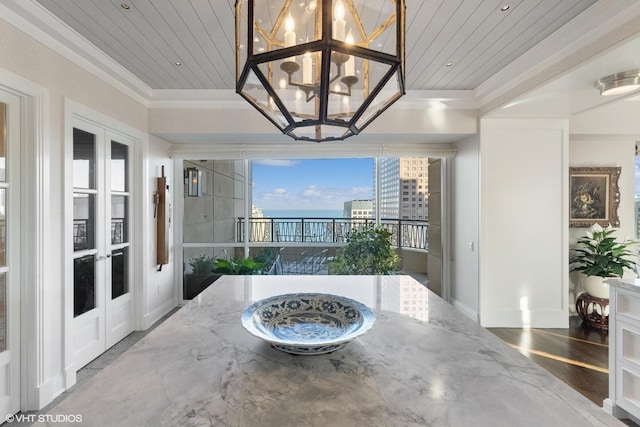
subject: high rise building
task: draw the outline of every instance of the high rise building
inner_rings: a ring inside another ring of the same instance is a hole
[[[354,200],[350,201],[344,202],[343,214],[343,218],[373,218],[373,200]]]
[[[415,158],[380,158],[379,189],[379,197],[373,197],[380,202],[380,218],[419,219],[428,219],[428,158]],[[374,181],[374,195],[378,190],[378,185]]]

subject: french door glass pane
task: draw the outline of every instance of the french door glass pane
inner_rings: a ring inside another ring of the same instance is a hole
[[[4,274],[0,274],[0,352],[7,350],[6,339],[7,322],[6,319],[6,297],[7,299],[6,290],[6,274],[2,273]]]
[[[74,155],[73,166],[73,187],[78,188],[95,189],[95,135],[79,129],[74,128],[73,133],[73,151]]]
[[[0,181],[5,183],[6,179],[6,163],[7,129],[6,104],[0,102]]]
[[[128,162],[128,148],[126,145],[113,141],[111,143],[111,190],[124,192],[128,191],[128,176],[127,172]]]
[[[91,249],[95,248],[95,224],[96,220],[95,213],[95,194],[90,194],[73,193],[73,208],[74,220],[73,231],[74,251]]]
[[[74,259],[74,318],[96,307],[95,284],[95,260],[93,255],[89,255],[81,258]]]
[[[111,195],[111,213],[112,217],[111,230],[111,243],[115,244],[128,242],[128,226],[127,211],[128,197],[121,195]]]
[[[116,298],[127,293],[128,293],[128,248],[122,248],[117,250],[112,251],[112,299]]]
[[[0,189],[0,266],[6,266],[6,257],[7,243],[6,239],[7,235],[6,230],[6,212],[7,208],[6,203],[6,199],[7,189]]]

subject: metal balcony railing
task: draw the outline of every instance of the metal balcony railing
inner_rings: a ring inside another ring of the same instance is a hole
[[[249,221],[249,243],[300,243],[309,244],[346,243],[348,235],[352,230],[376,225],[375,220],[370,218],[256,218],[251,217]],[[391,239],[392,244],[400,248],[407,248],[428,250],[428,221],[420,220],[396,219],[381,219],[380,226],[389,230],[392,235]],[[237,218],[236,237],[238,242],[244,241],[247,225],[244,217]]]

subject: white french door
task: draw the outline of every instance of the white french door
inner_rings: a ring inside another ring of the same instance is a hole
[[[1,420],[5,420],[7,415],[17,413],[20,409],[20,256],[20,214],[19,210],[20,196],[19,190],[20,138],[20,98],[7,92],[0,90],[0,412]]]
[[[91,123],[76,118],[73,124],[73,301],[72,340],[74,368],[78,370],[133,331],[133,305],[131,283],[130,204],[130,156],[133,141],[126,137]]]

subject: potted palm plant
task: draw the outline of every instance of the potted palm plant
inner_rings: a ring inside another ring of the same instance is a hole
[[[582,287],[589,295],[599,298],[609,298],[608,285],[603,283],[604,278],[622,277],[626,269],[630,270],[637,274],[635,255],[629,248],[639,242],[634,240],[626,239],[620,243],[613,235],[614,231],[610,224],[606,229],[595,223],[585,235],[577,240],[577,246],[573,251],[573,255],[570,259],[571,271],[582,273]]]

